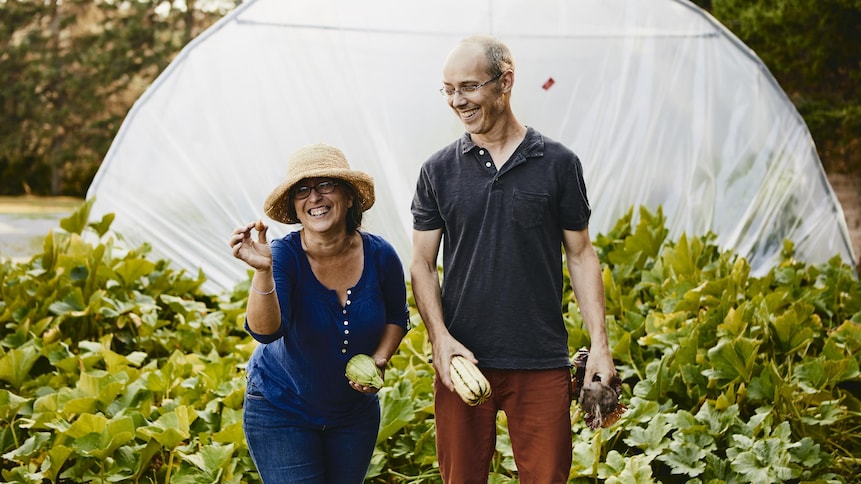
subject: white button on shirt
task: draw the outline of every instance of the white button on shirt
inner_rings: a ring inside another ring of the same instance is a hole
[[[352,292],[351,290],[347,290],[348,299],[345,301],[345,306],[342,310],[342,314],[347,314],[346,306],[350,306],[351,302],[349,298]],[[344,347],[342,347],[341,352],[343,355],[347,351],[345,347],[349,344],[349,339],[344,339],[343,342]],[[342,322],[345,327],[349,326],[349,320],[346,319]],[[345,336],[349,335],[349,329],[345,328],[343,333]]]

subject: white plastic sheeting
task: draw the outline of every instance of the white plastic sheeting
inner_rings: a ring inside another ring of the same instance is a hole
[[[606,233],[631,207],[663,208],[672,236],[717,233],[719,244],[748,258],[755,272],[763,273],[778,260],[784,238],[795,241],[798,259],[817,264],[837,255],[852,265],[854,257],[841,208],[823,172],[811,136],[798,113],[757,56],[707,14],[683,0],[440,0],[428,2],[393,0],[252,0],[242,5],[188,45],[136,103],[125,120],[87,194],[95,199],[92,218],[114,211],[114,229],[134,245],[151,242],[155,254],[195,273],[202,267],[210,289],[228,289],[247,276],[246,266],[232,257],[226,242],[233,228],[262,217],[263,199],[284,176],[288,155],[300,146],[321,141],[341,147],[353,166],[375,177],[378,203],[366,214],[365,228],[390,239],[406,263],[410,256],[411,224],[410,203],[420,164],[434,151],[462,134],[462,127],[439,94],[443,58],[459,39],[476,32],[501,37],[515,53],[516,79],[512,103],[520,121],[567,144],[582,158],[593,213],[590,234]],[[296,228],[271,222],[273,238]]]

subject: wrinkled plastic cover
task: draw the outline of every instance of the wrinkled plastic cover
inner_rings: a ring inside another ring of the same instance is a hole
[[[716,234],[719,245],[747,257],[755,273],[764,273],[778,261],[784,239],[795,241],[798,260],[821,263],[836,255],[853,265],[854,257],[841,207],[828,182],[805,123],[759,58],[715,20],[688,2],[672,0],[519,0],[418,2],[398,0],[259,0],[245,3],[188,45],[132,107],[87,194],[95,199],[91,220],[110,212],[117,214],[113,227],[132,247],[148,241],[156,254],[193,273],[203,269],[209,290],[229,289],[248,276],[248,266],[231,256],[227,241],[234,228],[261,218],[271,225],[270,237],[279,237],[296,228],[267,220],[261,210],[266,195],[284,178],[288,154],[309,143],[326,142],[342,148],[353,167],[374,176],[378,202],[366,215],[364,229],[383,235],[396,247],[406,265],[411,255],[411,202],[419,167],[428,156],[463,133],[462,126],[439,94],[443,59],[458,40],[473,33],[488,33],[502,38],[514,52],[517,77],[511,101],[519,121],[569,145],[582,159],[592,209],[590,236],[608,232],[631,207],[663,208],[672,237]]]

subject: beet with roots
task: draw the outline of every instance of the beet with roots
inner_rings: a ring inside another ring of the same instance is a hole
[[[584,382],[586,365],[588,358],[589,350],[585,348],[580,348],[573,359],[574,367],[572,378],[572,396],[576,397],[584,413],[584,421],[591,428],[608,427],[617,421],[628,408],[619,401],[621,391],[621,382],[617,377],[607,385],[600,381]]]

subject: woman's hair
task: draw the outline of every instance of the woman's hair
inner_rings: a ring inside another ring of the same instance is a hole
[[[342,187],[353,201],[352,205],[348,210],[346,218],[346,228],[348,233],[353,233],[361,227],[363,213],[356,190],[351,184],[341,179],[336,179],[338,182],[338,186]],[[298,219],[295,209],[294,197],[291,189],[286,202],[287,204],[286,210],[289,217],[297,221]]]
[[[340,185],[346,190],[353,202],[352,206],[348,210],[346,220],[346,228],[348,233],[352,233],[358,230],[361,226],[363,214],[362,205],[359,200],[356,190],[351,184],[345,181],[340,181]]]

